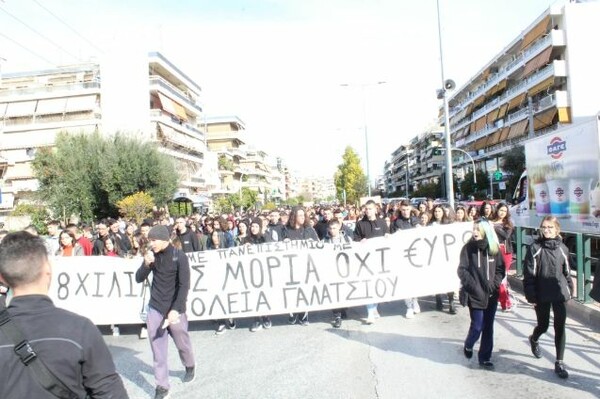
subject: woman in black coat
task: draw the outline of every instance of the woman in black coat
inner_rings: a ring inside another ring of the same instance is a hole
[[[568,378],[568,373],[563,363],[563,359],[566,342],[565,328],[566,318],[566,303],[570,298],[574,288],[570,273],[570,254],[560,235],[560,224],[555,216],[545,216],[540,226],[540,235],[538,240],[530,246],[524,263],[524,291],[527,301],[534,305],[537,319],[537,325],[529,339],[532,353],[537,359],[542,357],[538,341],[540,336],[546,332],[549,326],[550,310],[552,308],[554,315],[555,347],[556,351],[555,372],[559,377],[564,379]]]
[[[470,359],[473,354],[473,347],[481,336],[481,341],[478,354],[479,365],[490,370],[494,368],[491,358],[493,347],[493,325],[497,308],[499,287],[505,275],[505,269],[502,255],[499,250],[498,240],[491,223],[484,219],[480,219],[474,223],[472,239],[463,247],[457,272],[461,282],[461,286],[467,297],[466,303],[469,308],[471,322],[464,346],[464,355]]]

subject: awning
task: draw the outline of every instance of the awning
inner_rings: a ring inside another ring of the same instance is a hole
[[[476,130],[474,131],[479,131],[483,129],[485,127],[486,121],[486,116],[483,116],[477,120],[476,123]]]
[[[483,137],[475,141],[473,145],[473,150],[477,151],[485,147],[488,137],[486,136],[487,137]]]
[[[488,139],[486,143],[486,146],[492,146],[498,143],[503,129],[498,129],[497,131],[492,134],[488,136]]]
[[[491,125],[497,118],[498,120],[498,115],[499,109],[496,109],[487,114],[486,119],[487,124]]]
[[[96,101],[97,95],[88,95],[86,96],[69,97],[67,100],[67,103],[65,111],[70,112],[93,111],[96,107]]]
[[[550,15],[547,15],[535,26],[527,33],[525,34],[523,39],[521,43],[521,51],[528,47],[539,38],[546,34],[548,30],[550,22]]]
[[[501,133],[498,140],[498,143],[501,143],[508,139],[509,131],[510,133],[510,127],[504,127],[501,131]]]
[[[555,76],[551,76],[550,77],[539,83],[528,90],[529,96],[531,97],[540,92],[554,85]]]
[[[29,116],[33,116],[37,102],[36,99],[32,101],[26,101],[14,102],[8,103],[8,106],[5,115],[6,118],[13,117]]]
[[[553,124],[553,120],[558,112],[558,108],[551,108],[537,115],[534,115],[534,130],[536,131],[544,128]]]
[[[36,111],[36,115],[62,114],[65,110],[66,104],[66,98],[55,98],[49,99],[39,100],[37,106]]]
[[[476,107],[483,103],[485,99],[485,95],[481,94],[473,103],[473,107]]]
[[[502,80],[502,81],[495,85],[486,92],[486,97],[488,97],[489,98],[505,88],[506,88],[507,83],[507,79]]]
[[[504,118],[505,115],[508,108],[508,104],[506,103],[499,107],[497,119]]]
[[[528,76],[535,71],[548,64],[550,60],[551,53],[553,48],[550,46],[542,52],[528,62],[525,66],[522,78],[524,78]]]
[[[30,162],[25,163],[17,163],[7,168],[6,174],[4,177],[5,180],[13,180],[26,179],[30,179],[34,177]]]
[[[570,111],[570,107],[560,107],[558,108],[559,122],[562,123],[571,123]]]
[[[469,116],[471,114],[473,107],[473,103],[472,103],[468,105],[467,104],[465,115],[465,117]]]
[[[525,119],[515,124],[511,125],[509,134],[507,138],[512,139],[517,138],[525,134],[528,123],[528,119]]]
[[[524,100],[527,93],[524,92],[513,98],[508,104],[507,110],[510,110],[520,105],[523,101]]]
[[[184,108],[178,103],[163,94],[159,92],[158,94],[161,104],[163,110],[169,113],[174,116],[176,116],[182,119],[187,121],[187,115]]]

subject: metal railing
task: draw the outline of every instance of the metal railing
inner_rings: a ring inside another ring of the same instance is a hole
[[[575,243],[575,252],[571,252],[571,258],[574,258],[576,266],[574,273],[577,281],[576,292],[577,290],[576,300],[583,303],[590,303],[592,300],[589,295],[591,290],[594,278],[592,274],[592,262],[595,264],[597,272],[600,259],[592,256],[592,240],[600,240],[600,237],[593,235],[580,233],[560,232],[564,236],[563,241],[570,240],[571,243]],[[523,265],[528,249],[536,235],[536,229],[525,227],[515,227],[516,267],[517,278],[523,278]]]

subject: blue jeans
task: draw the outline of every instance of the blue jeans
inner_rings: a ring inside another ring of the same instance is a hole
[[[481,336],[481,341],[478,354],[478,359],[480,363],[491,360],[493,348],[493,326],[498,303],[497,298],[494,296],[489,298],[487,309],[475,309],[469,307],[471,321],[467,337],[464,344],[465,348],[472,350],[475,344]]]

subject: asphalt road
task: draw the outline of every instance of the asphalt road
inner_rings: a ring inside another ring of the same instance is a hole
[[[461,352],[469,323],[468,308],[460,308],[458,316],[436,311],[432,296],[420,300],[422,312],[413,319],[404,318],[405,307],[402,301],[380,305],[381,318],[373,325],[363,324],[364,307],[351,309],[341,328],[336,330],[329,324],[331,312],[326,311],[311,313],[309,326],[287,325],[287,316],[274,316],[272,329],[251,333],[248,329],[252,320],[240,319],[237,328],[217,337],[210,322],[193,322],[190,327],[197,363],[197,379],[189,384],[182,384],[183,369],[174,346],[170,346],[170,378],[172,398],[327,398],[387,399],[406,398],[529,398],[585,399],[600,397],[600,333],[569,319],[567,323],[567,346],[565,362],[570,373],[569,380],[561,380],[554,373],[554,338],[552,329],[540,339],[543,355],[541,359],[532,357],[527,339],[534,325],[535,315],[533,309],[520,298],[518,310],[513,313],[498,312],[495,326],[494,371],[482,370],[475,357],[468,361]],[[149,342],[138,338],[139,327],[121,327],[121,336],[113,337],[106,331],[105,337],[131,398],[153,398],[155,388]]]

